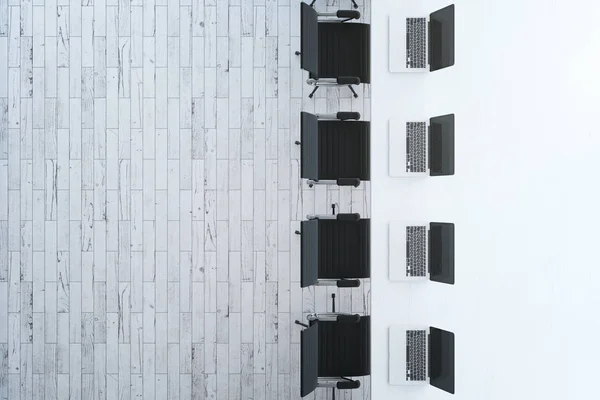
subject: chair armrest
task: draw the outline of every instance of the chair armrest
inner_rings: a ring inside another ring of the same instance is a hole
[[[356,112],[337,112],[336,117],[339,120],[359,120],[360,118],[360,113]]]
[[[360,388],[360,381],[356,380],[343,380],[345,381],[340,381],[336,384],[336,388],[341,390],[348,389],[356,389]]]
[[[360,83],[361,82],[359,77],[338,77],[337,80],[337,84],[344,85],[359,85]]]
[[[338,213],[340,214],[336,214],[336,219],[339,221],[344,221],[355,222],[360,220],[360,214],[356,213]]]
[[[336,12],[336,16],[341,19],[359,19],[360,17],[360,13],[359,11],[351,10],[339,10]]]
[[[349,186],[358,187],[360,184],[360,179],[356,178],[341,178],[336,180],[336,184],[339,186]]]
[[[349,280],[343,279],[337,281],[337,287],[340,288],[353,288],[360,287],[360,280]]]

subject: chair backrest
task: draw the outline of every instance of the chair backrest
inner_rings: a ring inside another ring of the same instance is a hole
[[[358,323],[352,323],[321,321],[318,322],[318,344],[319,356],[318,365],[319,371],[318,373],[319,377],[361,376],[370,375],[371,371],[370,338],[370,316],[362,316]]]
[[[370,83],[370,25],[359,23],[333,23],[323,22],[318,24],[319,62],[318,67],[319,77],[324,78],[333,78],[346,76],[359,77],[362,83]]]
[[[313,285],[317,282],[319,273],[319,229],[318,220],[301,221],[301,287],[305,287]]]
[[[370,219],[361,219],[357,221],[318,220],[318,275],[320,279],[365,278],[370,277]],[[302,252],[306,251],[303,245]]]
[[[345,178],[358,178],[362,180],[370,180],[370,121],[343,121],[321,120],[318,124],[318,175],[318,179],[323,180]]]
[[[319,120],[315,115],[305,112],[301,112],[301,177],[308,179],[319,179],[319,165],[318,161],[319,153]]]
[[[301,3],[301,68],[310,72],[312,76],[318,77],[319,71],[318,66],[319,68],[319,42],[318,15],[316,11],[306,3]]]
[[[301,352],[300,356],[301,368],[301,398],[309,394],[317,387],[318,379],[318,334],[319,324],[317,323],[301,331]]]

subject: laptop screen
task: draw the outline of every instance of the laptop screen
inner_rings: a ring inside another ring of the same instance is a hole
[[[430,71],[433,71],[449,67],[454,65],[455,51],[454,25],[455,21],[454,14],[454,5],[451,5],[430,14],[429,33],[429,55]]]
[[[454,254],[454,224],[448,223],[433,222],[430,224],[429,241],[429,264],[430,280],[437,282],[449,284],[454,284],[455,279]]]
[[[449,393],[454,394],[455,390],[455,346],[454,333],[437,328],[431,326],[429,340],[429,372],[431,385]]]
[[[443,176],[454,175],[455,153],[454,132],[455,124],[454,119],[454,114],[450,114],[441,116],[430,118],[429,145],[429,164],[431,176]]]

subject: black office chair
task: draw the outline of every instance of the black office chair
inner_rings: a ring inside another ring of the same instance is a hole
[[[315,184],[336,184],[340,186],[359,186],[361,181],[370,180],[370,121],[349,121],[360,119],[360,114],[356,112],[340,112],[333,114],[314,115],[306,112],[301,112],[301,140],[295,143],[301,146],[301,177],[307,179],[310,188]]]
[[[319,13],[306,3],[301,3],[301,51],[296,51],[295,55],[301,55],[301,68],[309,72],[307,83],[316,86],[309,96],[311,99],[320,86],[348,86],[355,97],[359,97],[351,86],[370,82],[370,25],[361,23],[344,23],[350,20],[360,18],[360,12],[351,10],[340,10],[334,13]],[[330,17],[336,18],[331,21]]]
[[[360,387],[360,381],[347,378],[370,375],[371,356],[370,351],[370,317],[355,315],[330,313],[326,315],[316,314],[309,318],[309,325],[303,324],[298,321],[296,323],[305,327],[301,334],[301,397],[306,396],[314,391],[317,387],[328,388],[333,388],[335,396],[335,389],[355,389]]]
[[[359,214],[339,214],[335,215],[307,215],[308,221],[301,221],[301,231],[296,231],[301,237],[301,287],[307,287],[313,285],[323,286],[354,287],[360,286],[359,278],[370,278],[370,219],[361,219]]]

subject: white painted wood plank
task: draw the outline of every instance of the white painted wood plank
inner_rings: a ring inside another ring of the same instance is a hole
[[[254,393],[253,364],[253,345],[244,343],[242,345],[242,367],[241,371],[242,394],[242,398],[252,398]],[[258,398],[265,398],[263,397],[255,397]]]
[[[131,354],[129,362],[130,364],[130,372],[133,374],[142,374],[143,341],[143,316],[141,312],[135,312],[131,314],[131,343],[130,350]]]
[[[228,372],[229,372],[228,359],[228,344],[217,344],[217,372],[216,376],[217,394],[217,398],[229,399],[229,389],[228,385],[229,381],[229,377]]]
[[[143,378],[142,376],[143,384],[143,398],[155,398],[155,384],[156,380],[155,371],[156,360],[155,351],[155,344],[144,344],[143,349]]]
[[[279,173],[277,160],[267,160],[265,168],[265,178],[266,198],[266,209],[267,213],[266,218],[268,220],[277,220],[277,210],[278,196],[277,192],[278,182],[278,177]],[[257,185],[255,182],[255,188],[262,188],[262,185]],[[257,177],[255,173],[255,181]]]
[[[180,325],[181,325],[179,342],[180,346],[180,364],[179,371],[183,374],[191,374],[192,370],[192,317],[190,312],[185,312],[180,314]]]
[[[254,38],[251,36],[243,36],[241,39],[241,93],[243,98],[252,98],[254,89],[253,79],[254,69]],[[250,20],[252,20],[252,9],[250,6]],[[244,24],[245,17],[242,13],[242,23]],[[242,8],[242,12],[245,13],[244,8]],[[242,30],[245,27],[242,25]]]
[[[180,308],[180,296],[179,283],[175,282],[169,282],[167,285],[168,294],[167,309],[168,310],[167,315],[168,319],[167,336],[168,343],[179,343],[180,328],[179,323],[180,314],[179,316]]]
[[[228,289],[228,282],[217,282],[217,298],[216,321],[216,342],[220,344],[226,344],[228,341],[229,318],[228,296],[229,296]]]
[[[278,277],[277,262],[278,253],[277,242],[277,223],[273,221],[267,221],[266,226],[266,253],[265,270],[266,280],[276,282]]]
[[[277,399],[278,397],[277,393],[278,387],[278,363],[277,348],[277,344],[273,343],[266,343],[266,368],[265,375],[266,379],[265,392],[265,399]]]
[[[192,287],[192,343],[202,343],[204,340],[204,286],[203,282],[193,282]],[[194,364],[194,360],[192,360],[192,370]],[[194,358],[194,353],[192,353],[192,358]],[[195,373],[193,369],[191,373]]]
[[[155,296],[156,306],[156,312],[167,312],[168,290],[167,291],[168,271],[168,257],[167,252],[161,252],[156,252],[156,276],[155,280],[156,286],[156,292]]]
[[[205,58],[206,66],[211,67],[215,67],[217,63],[216,61],[217,45],[217,24],[216,7],[205,7],[204,12],[204,20]]]
[[[130,300],[130,284],[126,282],[119,282],[119,307],[118,314],[119,324],[118,335],[119,343],[130,343],[131,331],[131,323]],[[101,325],[100,329],[104,328]]]
[[[266,316],[266,334],[265,339],[267,343],[277,343],[278,337],[278,328],[277,319],[278,305],[277,286],[277,282],[266,282]]]
[[[108,374],[119,374],[119,350],[118,335],[119,325],[118,314],[115,312],[107,312],[107,362],[106,366]]]
[[[52,343],[47,343],[44,347],[44,394],[45,398],[50,398],[52,399],[57,398],[58,383],[57,381],[58,379],[56,367],[56,345]]]
[[[180,312],[190,312],[191,306],[190,304],[191,300],[191,289],[192,265],[191,252],[188,251],[180,253]]]
[[[254,353],[254,374],[264,374],[266,371],[266,343],[265,341],[266,317],[265,313],[259,313],[254,313],[254,341],[253,345]]]
[[[156,321],[155,310],[156,310],[155,303],[155,286],[154,282],[143,282],[143,289],[143,343],[155,343],[155,329]]]
[[[69,365],[70,371],[69,377],[70,383],[70,393],[73,398],[80,398],[82,394],[82,384],[81,361],[81,344],[75,344],[71,343],[69,353],[70,357],[70,361]]]
[[[206,374],[212,374],[216,373],[217,363],[217,348],[216,344],[217,334],[217,318],[216,313],[205,313],[205,324],[204,326],[205,330],[204,353],[204,368]]]
[[[106,344],[94,344],[94,391],[96,399],[106,399]]]
[[[192,399],[200,399],[204,398],[205,383],[204,364],[204,345],[196,343],[192,345],[192,372],[191,376],[192,394]]]

